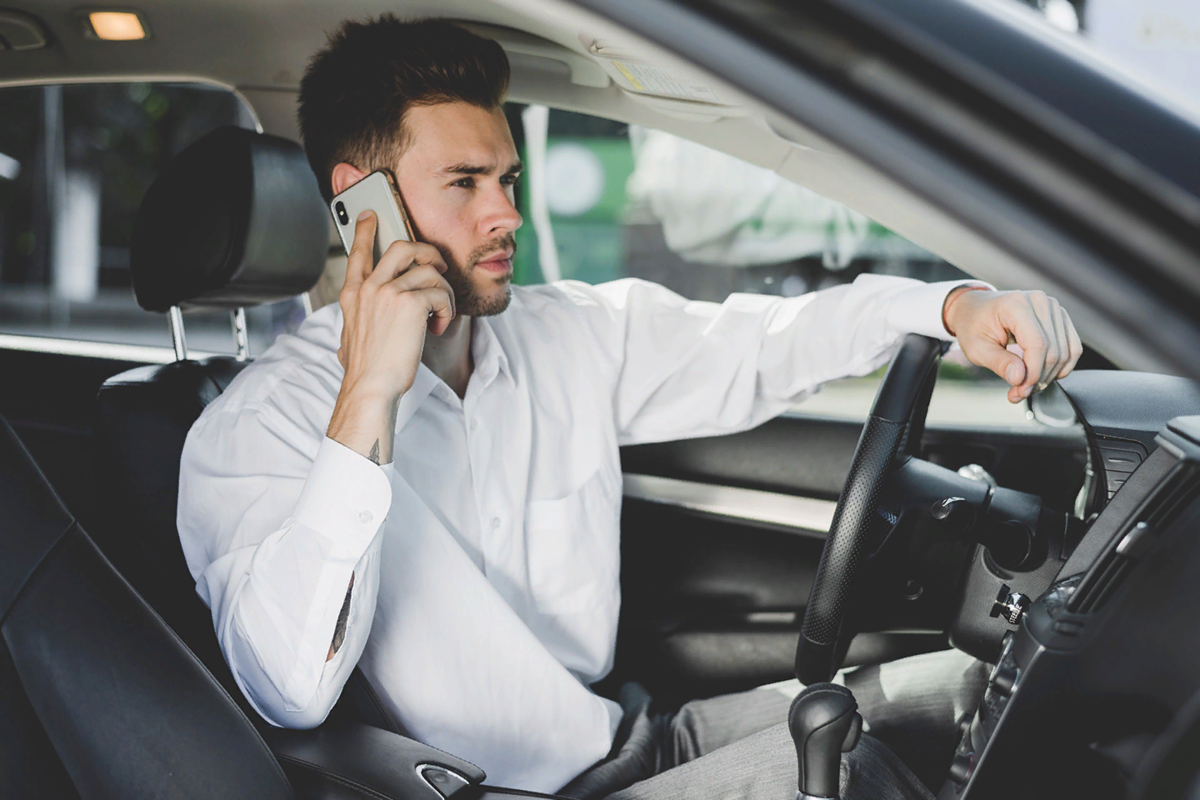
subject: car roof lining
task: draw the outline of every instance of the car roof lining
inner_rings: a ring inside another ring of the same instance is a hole
[[[71,3],[49,0],[30,10],[50,25],[55,46],[39,51],[3,54],[14,68],[0,80],[0,86],[89,81],[149,81],[200,82],[236,91],[254,113],[262,131],[300,140],[295,117],[296,89],[306,61],[343,17],[363,18],[387,11],[406,17],[441,16],[475,23],[506,47],[512,67],[509,99],[657,128],[756,164],[862,213],[968,273],[1003,288],[1034,285],[1054,294],[1073,309],[1073,318],[1086,341],[1091,323],[1085,303],[918,196],[813,132],[660,47],[585,10],[557,0],[455,0],[397,3],[377,0],[332,5],[316,0],[283,3],[217,4],[195,0],[145,0],[137,5],[150,21],[156,39],[128,47],[86,40],[72,29]],[[653,99],[632,96],[610,80],[602,89],[594,71],[580,79],[581,59],[595,60],[584,43],[591,38],[613,43],[649,62],[699,73],[733,108],[694,106],[721,118],[705,121],[679,112],[680,103],[656,104]],[[1105,348],[1105,355],[1120,365],[1132,356]],[[204,44],[221,40],[220,57]],[[259,27],[267,27],[278,35],[262,38]],[[186,41],[176,41],[175,32],[186,32]]]

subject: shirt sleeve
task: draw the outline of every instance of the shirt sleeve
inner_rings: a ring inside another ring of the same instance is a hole
[[[201,597],[211,609],[219,644],[242,692],[266,721],[281,727],[312,728],[324,721],[362,653],[373,620],[378,583],[380,529],[391,503],[390,466],[382,468],[331,439],[304,435],[266,408],[204,415],[189,432],[181,463],[178,525],[184,552]],[[352,576],[354,580],[345,638],[333,659],[326,660]]]
[[[973,281],[926,283],[906,278],[865,274],[848,284],[792,298],[734,293],[723,304],[690,301],[656,284],[630,278],[596,286],[560,284],[591,324],[616,368],[614,413],[621,445],[732,433],[751,428],[783,412],[831,380],[870,373],[887,362],[905,334],[914,333],[952,341],[942,322],[942,306],[949,292],[962,285],[988,285]]]

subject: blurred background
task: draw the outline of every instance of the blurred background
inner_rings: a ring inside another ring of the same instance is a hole
[[[852,280],[864,272],[910,276],[929,281],[965,277],[957,269],[865,217],[757,167],[659,131],[543,107],[509,104],[506,111],[527,170],[516,190],[525,225],[518,233],[514,280],[522,285],[569,278],[594,283],[633,276],[658,282],[693,300],[722,301],[733,291],[792,296]],[[224,125],[254,127],[254,118],[233,92],[199,85],[132,83],[9,88],[0,90],[0,334],[171,347],[165,316],[143,312],[133,299],[129,271],[129,243],[140,198],[168,159],[207,132]],[[1124,71],[1187,104],[1195,104],[1200,80],[1200,5],[1194,0],[1031,0],[1047,25],[1090,41]],[[1023,406],[1009,406],[999,380],[952,355],[944,364],[930,419],[995,426],[1032,424]],[[308,308],[336,298],[341,247],[331,235],[330,271],[311,296],[248,311],[251,349],[256,355],[302,322]],[[797,412],[864,417],[878,381],[877,376],[835,383],[797,408]],[[195,352],[234,352],[228,314],[187,313],[188,346]]]

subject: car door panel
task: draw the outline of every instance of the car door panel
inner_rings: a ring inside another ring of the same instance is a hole
[[[616,665],[610,686],[628,678],[643,682],[665,705],[791,678],[797,633],[835,502],[850,464],[862,424],[854,421],[789,415],[736,435],[624,447],[625,503],[622,518],[622,615]],[[1048,506],[1069,510],[1082,479],[1085,454],[1081,432],[1032,426],[1026,429],[930,425],[923,438],[924,456],[951,469],[975,462],[993,474],[1001,484],[1025,490],[1040,489]],[[910,624],[858,635],[852,645],[846,663],[874,663],[947,646],[945,636],[931,628],[929,611],[913,603]]]

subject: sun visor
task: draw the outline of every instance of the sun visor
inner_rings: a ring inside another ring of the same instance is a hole
[[[633,99],[668,115],[699,121],[746,115],[748,110],[739,104],[727,89],[699,71],[677,63],[671,63],[637,54],[632,48],[609,40],[598,39],[582,34],[579,41],[619,88]]]
[[[456,21],[457,25],[480,36],[494,40],[509,54],[519,54],[552,60],[566,65],[570,72],[572,83],[579,86],[604,89],[610,85],[610,80],[596,64],[584,55],[554,42],[519,30],[502,26],[472,21]]]

